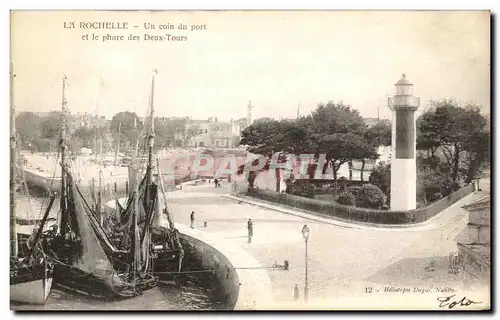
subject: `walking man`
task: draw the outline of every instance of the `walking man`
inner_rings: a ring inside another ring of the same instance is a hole
[[[195,217],[194,215],[194,211],[192,211],[190,216],[191,226],[190,224],[191,228],[195,229],[194,228],[194,221]]]
[[[251,242],[253,235],[253,223],[251,219],[249,219],[247,223],[248,237],[248,243],[252,243]]]

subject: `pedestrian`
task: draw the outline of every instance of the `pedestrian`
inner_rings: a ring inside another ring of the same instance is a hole
[[[249,219],[247,223],[248,237],[248,241],[250,244],[253,236],[253,223],[251,219]]]
[[[298,300],[299,298],[299,289],[297,284],[296,283],[293,290],[293,294],[294,300]]]
[[[195,229],[194,228],[194,221],[195,217],[194,215],[194,211],[192,211],[190,217],[191,224],[191,228]]]
[[[214,180],[215,187],[218,187],[218,180],[216,177]]]

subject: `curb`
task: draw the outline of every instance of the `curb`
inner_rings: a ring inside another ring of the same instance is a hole
[[[381,231],[388,230],[404,230],[413,229],[416,231],[435,229],[441,227],[447,223],[447,221],[441,224],[433,225],[433,222],[440,216],[442,212],[427,220],[421,223],[405,224],[404,225],[398,224],[391,225],[370,223],[358,221],[351,221],[329,216],[323,214],[315,213],[299,209],[286,206],[281,206],[262,200],[253,200],[246,196],[220,195],[223,197],[231,200],[244,202],[247,204],[287,214],[325,223],[347,228],[358,229],[377,229]],[[472,193],[446,208],[445,210],[457,205],[461,201],[477,193]]]

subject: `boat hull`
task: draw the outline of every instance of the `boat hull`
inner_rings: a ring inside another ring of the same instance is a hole
[[[11,270],[10,295],[10,300],[18,302],[34,304],[44,304],[49,295],[52,286],[53,276],[52,278],[53,267],[46,264],[42,264],[31,267],[24,267]]]
[[[139,282],[137,287],[129,288],[112,288],[101,279],[95,277],[76,268],[61,266],[57,266],[55,274],[55,279],[56,285],[60,288],[68,291],[72,291],[79,294],[101,300],[111,300],[129,298],[139,295],[144,291],[148,290],[157,286],[158,279],[154,277],[150,277]]]
[[[30,170],[25,169],[24,172],[27,184],[31,187],[45,191],[50,189],[50,192],[60,192],[61,188],[61,177],[48,177]],[[118,192],[122,193],[126,191],[126,184],[128,181],[128,175],[117,175],[113,176],[108,176],[103,178],[102,181],[103,186],[110,188],[110,190],[116,187]],[[96,177],[84,177],[75,179],[82,188],[89,188],[92,184],[92,179],[97,182],[98,176]]]
[[[50,177],[44,177],[43,175],[33,172],[29,170],[24,170],[25,179],[28,186],[36,188],[42,190],[50,190],[51,192],[55,192],[60,191],[61,185],[61,178],[55,177],[54,178]]]
[[[180,248],[164,247],[164,243],[162,235],[168,229],[162,226],[161,226],[153,228],[152,238],[154,258],[154,274],[162,280],[175,280],[178,278],[179,264],[182,254]]]

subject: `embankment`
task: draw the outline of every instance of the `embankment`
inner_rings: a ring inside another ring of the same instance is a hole
[[[214,270],[217,281],[220,286],[220,290],[223,297],[224,309],[229,310],[240,310],[261,309],[272,304],[272,290],[270,280],[268,274],[262,267],[259,262],[246,251],[238,245],[229,243],[224,239],[197,229],[192,229],[183,225],[175,224],[178,230],[185,250],[185,254],[201,262],[201,265],[204,270]]]

